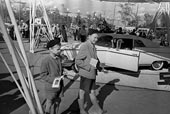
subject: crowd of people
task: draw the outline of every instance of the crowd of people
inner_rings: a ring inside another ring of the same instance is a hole
[[[166,46],[164,47],[169,46],[168,37],[167,33],[165,33],[165,31],[161,33],[162,32],[157,32],[157,33],[152,30],[144,30],[136,29],[130,30],[122,29],[122,27],[120,27],[114,31],[116,32],[114,33],[119,34],[125,34],[132,35],[140,37],[147,39],[152,40],[152,41],[160,44],[160,46]]]
[[[79,26],[75,24],[71,23],[71,25],[70,26],[62,24],[52,24],[51,29],[51,31],[54,37],[60,37],[61,41],[64,42],[68,42],[68,38],[72,38],[76,41],[86,42],[86,36],[87,38],[88,29],[94,29],[101,33],[111,33],[122,34],[126,34],[138,36],[144,38],[155,41],[155,40],[159,40],[160,47],[161,46],[169,46],[167,35],[166,33],[159,34],[155,32],[152,30],[139,30],[138,28],[132,29],[134,30],[129,30],[121,27],[117,28],[110,28],[110,27],[103,24],[102,24],[87,26],[85,23]],[[29,21],[25,22],[22,19],[19,23],[18,21],[18,28],[21,34],[22,39],[23,38],[27,38],[29,39],[30,30],[29,29]],[[36,38],[38,32],[37,32],[39,28],[40,34],[45,35],[48,37],[49,37],[48,33],[49,33],[46,25],[44,24],[40,25],[35,25],[34,33]],[[13,25],[7,29],[9,34],[13,40],[16,40],[16,38]]]
[[[29,38],[29,33],[30,35],[29,30],[29,22],[27,21],[28,22],[24,22],[22,19],[21,21],[17,21],[18,29],[21,34],[20,34],[22,38]],[[7,28],[7,31],[10,36],[13,40],[16,40],[16,34],[15,36],[14,26],[12,24],[8,23],[6,24]]]

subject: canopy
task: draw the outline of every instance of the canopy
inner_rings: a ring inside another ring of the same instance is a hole
[[[169,16],[167,12],[163,11],[164,12],[157,12],[154,18],[152,23],[151,24],[151,29],[154,29],[158,27],[161,28],[159,27],[169,28],[170,26],[170,21],[168,20],[170,20]]]
[[[169,9],[169,7],[167,7],[167,4],[165,9],[161,3],[160,4],[160,5],[157,12],[156,13],[152,22],[150,26],[150,29],[154,31],[158,29],[161,30],[165,31],[167,35],[167,39],[170,43],[170,20],[169,22],[170,18],[168,13]]]

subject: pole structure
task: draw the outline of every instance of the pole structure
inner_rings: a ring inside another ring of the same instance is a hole
[[[31,34],[30,38],[31,36],[30,48],[30,52],[34,53],[34,49],[35,37],[35,32],[34,34],[35,26],[35,21],[36,7],[36,0],[30,0],[30,4],[32,9],[30,16],[31,20],[30,27],[31,25],[31,32],[30,36]]]
[[[40,0],[40,1],[42,5],[43,11],[43,15],[45,16],[43,16],[48,29],[49,34],[50,36],[49,40],[55,39],[53,37],[53,36],[50,23],[48,17],[47,13],[46,12],[43,0]]]
[[[168,15],[167,19],[168,17],[167,21],[169,22],[170,20],[169,15],[170,17],[169,12],[170,14],[170,3],[166,3],[166,10],[168,11],[166,11]],[[167,27],[167,38],[169,44],[170,42],[170,24],[168,22]],[[169,19],[169,20],[168,21],[168,19]]]
[[[29,24],[30,36],[29,34],[30,40],[30,53],[32,49],[32,1],[30,0],[30,8],[29,15],[30,13],[29,17],[30,16]]]
[[[13,25],[14,25],[15,29],[15,31],[17,38],[18,43],[22,54],[25,62],[26,67],[25,65],[27,71],[28,79],[30,83],[29,82],[30,86],[29,84],[30,88],[30,91],[33,91],[35,96],[36,103],[38,106],[39,112],[42,114],[43,112],[42,108],[38,95],[35,85],[35,83],[31,72],[29,68],[29,65],[25,50],[21,39],[20,33],[18,29],[17,24],[15,20],[15,18],[12,10],[11,5],[9,1],[10,0],[5,0],[9,14]]]
[[[5,37],[3,37],[9,49],[9,51],[11,54],[14,64],[18,74],[18,76],[21,82],[23,89],[25,93],[25,95],[27,99],[28,102],[27,103],[32,113],[32,114],[36,114],[36,111],[33,105],[33,103],[32,99],[30,95],[30,93],[27,87],[24,79],[22,75],[21,69],[19,65],[19,63],[13,48],[12,43],[8,34],[7,35],[7,31],[1,16],[0,14],[0,26],[2,30],[2,32],[4,36]]]
[[[33,53],[34,53],[34,41],[35,43],[34,34],[34,29],[35,15],[35,0],[30,0],[30,52]]]
[[[115,20],[116,7],[117,4],[115,3],[114,8],[113,17],[114,19],[113,24],[114,26]]]
[[[40,114],[43,114],[43,110],[38,96],[37,91],[33,78],[29,78],[32,80],[30,80],[32,83],[32,87],[33,91],[32,89],[33,93],[34,97],[35,95],[35,98],[39,111]],[[30,75],[32,75],[32,74],[28,66],[28,64],[27,66],[24,60],[24,59],[19,51],[20,50],[18,50],[15,48],[23,63],[26,67],[26,69],[29,69],[27,70]]]
[[[34,48],[36,48],[36,42],[37,44],[35,37],[36,37],[34,33],[35,20],[36,10],[36,0],[30,0],[30,9],[32,9],[32,12],[30,12],[30,18],[32,19],[30,25],[31,26],[30,31],[31,34],[30,39],[30,52],[33,53],[34,53]],[[40,0],[40,4],[42,8],[43,12],[43,18],[47,27],[49,35],[49,37],[47,37],[47,40],[51,40],[54,39],[53,36],[50,23],[48,17],[47,13],[46,12],[43,0]]]
[[[138,20],[139,22],[138,18],[138,14],[139,4],[137,4],[136,15],[136,29],[138,26]]]

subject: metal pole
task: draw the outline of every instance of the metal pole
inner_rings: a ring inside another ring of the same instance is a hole
[[[8,36],[7,31],[2,19],[1,14],[0,17],[0,26],[2,30],[4,37],[3,37],[8,47],[12,57],[14,64],[18,74],[18,76],[21,81],[22,86],[25,93],[26,97],[28,100],[28,102],[27,102],[30,109],[32,113],[32,114],[36,114],[36,111],[33,105],[33,103],[32,99],[30,95],[30,93],[27,87],[24,79],[22,75],[21,69],[19,65],[19,63],[13,48],[9,35]]]
[[[20,0],[19,7],[19,23],[21,20],[21,0]]]
[[[32,44],[32,24],[31,26],[32,20],[32,1],[30,0],[30,9],[29,14],[30,18],[29,23],[29,29],[30,31],[29,32],[30,36],[29,34],[30,40],[30,53],[32,48],[31,46]]]
[[[114,26],[115,18],[116,6],[116,4],[115,2],[114,9],[113,17],[114,19],[113,24]]]
[[[138,20],[139,22],[138,18],[138,14],[139,4],[137,4],[136,17],[136,29],[138,26]]]
[[[54,39],[51,29],[51,26],[49,22],[48,16],[46,12],[43,0],[40,0],[43,10],[44,16],[43,16],[46,24],[47,26],[47,27],[50,37],[49,39],[52,40],[50,39]]]

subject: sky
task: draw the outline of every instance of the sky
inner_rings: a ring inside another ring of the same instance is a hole
[[[101,14],[110,18],[113,18],[114,11],[115,9],[116,15],[119,10],[120,10],[119,5],[120,3],[124,3],[122,2],[105,2],[98,0],[43,0],[45,4],[45,6],[50,6],[52,8],[58,8],[61,12],[63,9],[63,5],[64,7],[64,8],[69,10],[72,14],[76,14],[79,10],[82,15],[86,15],[88,13],[92,14],[90,13],[96,12],[97,14],[101,13]],[[159,5],[158,3],[136,3],[133,8],[133,11],[136,12],[137,8],[137,4],[138,6],[138,14],[141,15],[142,15],[147,12],[154,14],[157,10]],[[29,0],[13,0],[16,1],[22,1],[29,2]],[[35,0],[38,2],[41,0]]]
[[[63,5],[66,11],[67,8],[68,10],[73,13],[68,14],[71,15],[76,15],[77,12],[80,11],[81,15],[92,14],[94,12],[96,12],[97,15],[102,14],[102,16],[108,19],[114,19],[114,21],[117,25],[118,26],[123,26],[120,20],[121,20],[121,18],[120,13],[117,12],[121,10],[119,6],[121,4],[125,2],[102,2],[98,0],[46,0],[46,4],[47,6],[56,7],[61,11],[63,11]],[[146,13],[150,13],[150,14],[154,15],[158,9],[159,5],[158,3],[136,3],[132,8],[134,13],[136,13],[137,11],[137,7],[138,5],[138,15],[142,16]]]
[[[58,7],[58,9],[62,10],[62,6],[64,3],[64,7],[69,9],[70,12],[75,13],[76,13],[79,9],[83,16],[84,15],[87,13],[91,13],[95,12],[100,13],[104,15],[110,17],[108,18],[113,18],[114,10],[115,7],[116,13],[119,9],[120,11],[119,5],[120,3],[118,2],[102,2],[98,0],[45,0],[49,2],[46,3],[46,5],[50,5],[52,7]],[[157,11],[159,4],[157,3],[138,3],[138,9],[139,7],[138,11],[139,15],[143,15],[146,12],[155,13]],[[137,6],[137,4],[133,7],[133,11],[136,12]],[[120,2],[122,3],[124,2]]]

